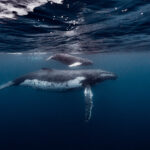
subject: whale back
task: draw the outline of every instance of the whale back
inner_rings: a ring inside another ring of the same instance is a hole
[[[14,83],[14,85],[18,85],[25,81],[25,80],[30,79],[30,80],[34,79],[45,80],[46,78],[47,76],[48,78],[48,74],[53,71],[52,70],[52,69],[43,68],[39,70],[38,71],[29,73],[18,78],[17,78],[13,81]],[[43,78],[45,77],[45,79]]]

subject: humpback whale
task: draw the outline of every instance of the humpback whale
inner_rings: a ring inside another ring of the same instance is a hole
[[[94,64],[93,63],[93,62],[87,59],[75,56],[70,55],[70,54],[63,53],[60,53],[56,54],[52,56],[51,56],[48,58],[46,59],[48,60],[52,59],[60,62],[69,66],[70,67],[74,67],[82,65],[85,66]]]
[[[15,80],[7,82],[7,83],[0,86],[0,90],[12,86],[16,86],[20,85],[25,86],[31,86],[31,87],[43,89],[48,90],[65,90],[83,87],[84,88],[85,104],[85,120],[88,121],[90,120],[91,116],[92,109],[93,105],[93,99],[92,101],[93,94],[91,88],[91,86],[97,83],[102,82],[109,79],[113,80],[117,78],[117,76],[113,73],[98,69],[93,70],[95,69],[75,70],[59,70],[53,69],[43,68],[39,70],[34,72],[32,72],[27,74],[15,79]]]

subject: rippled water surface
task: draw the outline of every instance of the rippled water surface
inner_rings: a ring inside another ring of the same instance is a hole
[[[149,30],[150,10],[150,4],[149,0],[103,0],[96,0],[90,1],[84,0],[80,1],[76,0],[55,0],[47,2],[47,0],[0,0],[0,52],[11,52],[34,51],[38,52],[45,51],[50,51],[54,52],[58,51],[77,52],[85,52],[121,51],[138,51],[149,50],[149,36],[150,32]]]

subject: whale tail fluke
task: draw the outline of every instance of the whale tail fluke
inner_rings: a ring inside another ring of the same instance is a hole
[[[84,91],[85,101],[85,121],[88,122],[91,118],[92,111],[93,105],[93,94],[90,86],[86,86]]]
[[[11,81],[8,82],[2,85],[0,85],[0,90],[4,89],[8,87],[13,86],[14,83]]]
[[[47,61],[53,58],[53,56],[51,56],[47,58],[46,61]]]

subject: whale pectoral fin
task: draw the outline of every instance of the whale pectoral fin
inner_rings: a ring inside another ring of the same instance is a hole
[[[85,102],[85,121],[88,122],[91,118],[92,111],[93,105],[93,95],[90,85],[89,85],[87,86],[86,86],[84,90]]]
[[[76,62],[74,63],[69,65],[69,67],[74,67],[82,65],[82,63],[80,62]]]

